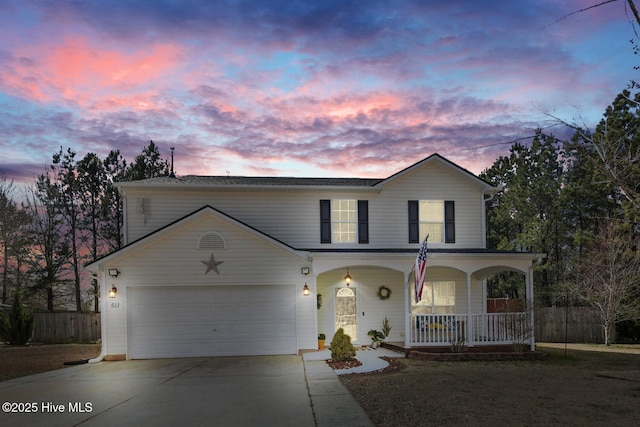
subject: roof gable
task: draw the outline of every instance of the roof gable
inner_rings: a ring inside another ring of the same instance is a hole
[[[192,222],[199,219],[205,215],[213,215],[236,226],[251,235],[294,256],[307,260],[309,254],[305,251],[300,251],[287,244],[240,221],[211,206],[207,205],[158,229],[95,261],[85,265],[85,270],[93,271],[100,270],[102,265],[113,261],[150,245],[167,235],[189,225]]]
[[[421,160],[406,168],[375,184],[376,187],[382,187],[391,183],[417,170],[437,162],[454,172],[471,181],[477,186],[481,187],[485,193],[492,193],[498,191],[498,188],[483,180],[471,172],[465,169],[436,153],[426,158]]]

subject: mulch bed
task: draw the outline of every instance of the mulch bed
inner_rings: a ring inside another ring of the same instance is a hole
[[[367,375],[380,373],[395,372],[405,367],[398,359],[382,356],[380,358],[388,362],[388,364],[385,368],[375,371],[363,373],[354,373],[349,375]],[[355,359],[340,362],[329,359],[326,363],[333,369],[347,369],[357,367],[362,365],[362,363]]]
[[[356,359],[351,359],[344,361],[334,361],[333,359],[329,359],[328,358],[327,363],[331,368],[335,370],[342,369],[348,369],[357,367],[362,365],[362,363]]]

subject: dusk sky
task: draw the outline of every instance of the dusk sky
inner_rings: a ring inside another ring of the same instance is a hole
[[[176,174],[275,176],[386,177],[436,152],[477,174],[491,165],[498,156],[507,154],[511,141],[531,135],[536,128],[554,125],[548,114],[594,128],[608,105],[639,73],[640,57],[634,56],[630,40],[635,37],[625,1],[617,1],[568,16],[603,0],[490,1],[377,1],[131,0],[75,1],[0,0],[0,173],[17,182],[30,182],[44,170],[60,147],[76,150],[78,160],[91,151],[102,158],[116,148],[130,161],[153,139],[166,159],[174,146]],[[558,135],[570,135],[566,128],[555,126],[545,130]]]

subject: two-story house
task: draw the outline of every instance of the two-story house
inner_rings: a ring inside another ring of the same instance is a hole
[[[341,326],[356,344],[371,344],[367,331],[380,328],[386,317],[392,328],[387,340],[407,347],[448,346],[454,339],[470,346],[508,343],[514,339],[503,313],[487,313],[486,277],[505,270],[523,274],[528,302],[533,298],[533,266],[543,254],[486,250],[485,204],[499,189],[440,156],[435,154],[385,179],[206,176],[165,177],[118,184],[124,200],[125,247],[87,266],[101,277],[103,356],[134,358],[186,357],[197,356],[291,354],[317,347],[317,335],[324,332],[329,340]],[[413,266],[425,235],[429,234],[426,278],[421,302],[414,302]],[[531,316],[525,316],[524,323],[531,325]],[[533,336],[526,337],[533,347]]]

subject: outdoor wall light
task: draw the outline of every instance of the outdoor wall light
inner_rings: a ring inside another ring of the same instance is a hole
[[[310,289],[306,283],[305,284],[303,288],[303,295],[305,296],[309,296],[310,294]]]
[[[120,272],[115,268],[111,269],[108,269],[108,273],[110,277],[116,277],[118,276]]]
[[[351,284],[352,278],[349,273],[349,269],[347,267],[347,273],[345,277],[344,278],[345,283],[347,287]]]
[[[117,288],[113,284],[112,287],[110,291],[109,292],[109,298],[116,298],[117,292]]]

